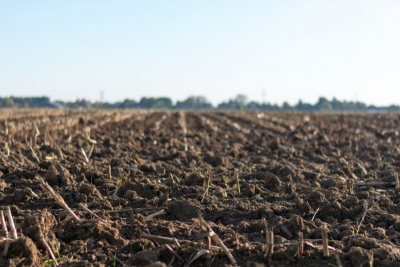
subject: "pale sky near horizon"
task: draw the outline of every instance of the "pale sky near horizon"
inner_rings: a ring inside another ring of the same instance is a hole
[[[246,94],[250,100],[263,101],[262,94],[264,89],[266,102],[282,104],[285,100],[294,105],[300,98],[304,102],[315,103],[320,96],[342,100],[356,100],[377,105],[400,104],[400,1],[396,0],[346,0],[316,0],[288,1],[244,0],[163,1],[157,0],[121,1],[18,1],[4,0],[0,4],[0,96],[49,96],[53,100],[72,100],[84,98],[93,101],[99,100],[101,90],[106,101],[114,102],[129,98],[137,100],[144,96],[151,97],[167,96],[175,100],[182,100],[192,95],[203,95],[214,104],[234,97],[238,94]]]

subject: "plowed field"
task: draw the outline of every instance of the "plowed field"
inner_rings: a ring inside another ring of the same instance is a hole
[[[400,186],[397,173],[400,167],[399,114],[319,114],[291,113],[146,111],[16,110],[2,109],[0,115],[0,202],[4,215],[7,234],[2,230],[0,240],[0,266],[51,266],[55,263],[48,251],[53,251],[59,266],[314,266],[400,266]],[[8,220],[8,207],[15,225],[15,234]]]

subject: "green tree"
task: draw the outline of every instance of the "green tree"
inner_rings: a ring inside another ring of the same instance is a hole
[[[332,106],[330,102],[324,97],[320,97],[316,105],[315,104],[315,109],[321,111],[330,111],[332,110]]]
[[[166,97],[161,97],[157,99],[156,99],[154,108],[161,109],[171,109],[173,108],[173,104],[171,99]]]
[[[286,111],[292,110],[292,108],[289,103],[285,101],[283,104],[282,109]]]

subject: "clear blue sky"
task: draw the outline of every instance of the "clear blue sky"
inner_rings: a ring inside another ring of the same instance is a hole
[[[319,96],[335,97],[341,100],[358,100],[370,104],[385,105],[393,103],[400,105],[400,1],[396,0],[346,0],[257,1],[253,0],[155,1],[151,0],[135,1],[23,1],[5,0],[0,2],[0,96],[50,96],[52,100],[73,100],[77,98],[99,100],[103,90],[105,100],[114,101],[130,98],[138,100],[144,96],[170,96],[174,101],[184,99],[191,95],[203,95],[214,103],[229,99],[240,93],[248,95],[249,100],[262,101],[262,91],[265,90],[265,101],[281,104],[285,100],[292,104],[300,100],[315,103]]]

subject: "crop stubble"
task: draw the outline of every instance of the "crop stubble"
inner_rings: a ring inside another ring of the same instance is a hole
[[[61,110],[4,110],[0,116],[0,202],[5,215],[10,206],[18,238],[11,238],[3,232],[0,241],[0,252],[7,255],[0,259],[0,266],[39,266],[55,264],[67,266],[240,266],[400,266],[400,194],[398,174],[400,155],[398,128],[400,116],[393,114],[330,114],[225,112]]]

